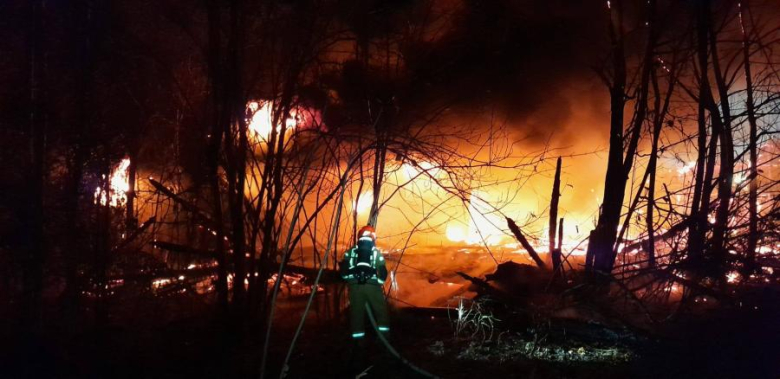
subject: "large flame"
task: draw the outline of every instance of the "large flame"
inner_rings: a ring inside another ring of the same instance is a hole
[[[490,207],[488,193],[483,191],[472,192],[468,206],[468,211],[470,220],[468,234],[465,242],[472,244],[478,244],[499,245],[506,236],[499,226],[504,225],[505,221]]]
[[[117,164],[111,171],[109,182],[109,191],[108,195],[100,186],[96,187],[94,195],[94,202],[103,205],[109,205],[112,207],[119,207],[124,205],[127,201],[127,194],[130,189],[129,176],[129,167],[131,162],[129,158],[125,158]]]
[[[361,194],[354,207],[357,210],[358,214],[364,214],[370,210],[373,203],[373,195],[371,191],[368,191],[362,194]]]
[[[249,130],[258,140],[266,141],[270,136],[273,130],[279,131],[281,125],[273,126],[274,112],[274,104],[269,101],[252,101],[247,106],[252,115],[249,121]],[[304,114],[296,109],[290,109],[290,115],[285,122],[287,130],[291,131],[306,122],[306,118]]]

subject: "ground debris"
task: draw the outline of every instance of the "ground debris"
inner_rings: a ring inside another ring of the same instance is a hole
[[[630,361],[635,357],[635,353],[628,347],[617,345],[603,345],[586,344],[579,341],[568,341],[564,343],[555,343],[529,339],[518,334],[511,336],[504,335],[500,340],[476,341],[478,340],[469,341],[466,345],[454,343],[448,348],[443,341],[436,341],[428,347],[428,351],[440,357],[450,353],[460,360],[509,362],[523,360],[535,360],[567,364],[591,363],[608,364],[618,364]]]

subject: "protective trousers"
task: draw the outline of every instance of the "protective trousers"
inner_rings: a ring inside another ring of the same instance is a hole
[[[350,309],[350,321],[352,337],[357,339],[365,337],[365,330],[366,304],[368,304],[371,311],[377,322],[377,326],[381,332],[389,332],[389,318],[387,306],[381,286],[372,284],[350,284],[348,287],[349,291]]]

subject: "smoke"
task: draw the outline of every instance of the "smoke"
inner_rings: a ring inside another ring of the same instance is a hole
[[[410,59],[418,77],[426,81],[428,86],[438,87],[438,96],[449,96],[455,100],[498,114],[512,130],[516,131],[530,143],[543,145],[553,135],[556,144],[571,144],[577,142],[572,130],[575,126],[580,136],[584,124],[572,119],[583,116],[591,122],[593,112],[609,112],[606,103],[606,90],[599,82],[593,70],[606,48],[606,16],[602,2],[587,1],[583,2],[530,0],[521,2],[499,1],[467,1],[458,5],[449,33],[434,42],[420,47]]]

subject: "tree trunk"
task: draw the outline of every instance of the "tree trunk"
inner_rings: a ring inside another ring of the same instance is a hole
[[[746,107],[749,126],[749,156],[750,161],[749,184],[749,219],[748,242],[746,257],[748,269],[752,269],[755,263],[755,256],[759,238],[758,225],[758,182],[757,123],[753,93],[753,82],[751,70],[750,53],[751,42],[746,31],[745,20],[745,9],[749,4],[739,3],[739,16],[743,38],[743,60],[746,85]]]
[[[558,268],[554,272],[553,276],[556,277],[559,275],[563,276],[565,280],[564,268],[562,264],[562,244],[563,238],[564,218],[560,218],[558,226],[558,236],[557,245],[552,254],[553,258],[553,264],[557,264]]]
[[[244,206],[245,202],[246,163],[248,146],[246,116],[246,103],[243,97],[242,80],[242,55],[244,35],[244,21],[243,2],[238,0],[231,3],[230,14],[231,27],[227,61],[228,73],[224,96],[224,106],[225,112],[222,125],[226,138],[225,148],[228,152],[228,168],[229,200],[232,234],[232,243],[234,272],[233,301],[235,316],[240,318],[245,311],[246,301],[245,281],[247,281],[245,251]],[[235,133],[231,126],[236,125]]]
[[[224,245],[223,215],[221,193],[219,179],[220,151],[222,143],[223,129],[220,124],[221,114],[223,110],[220,103],[223,83],[222,79],[221,50],[221,12],[218,1],[212,0],[208,2],[208,24],[209,44],[208,57],[210,88],[209,112],[211,127],[209,154],[209,182],[216,241],[215,248],[218,265],[218,276],[216,285],[217,299],[223,316],[227,313],[228,303],[228,295],[226,257]]]
[[[661,112],[661,97],[658,84],[657,77],[654,70],[652,77],[652,82],[654,90],[654,104],[656,115],[654,120],[651,150],[648,166],[649,180],[647,194],[647,204],[645,217],[648,236],[645,250],[648,257],[648,267],[655,267],[655,246],[654,219],[656,174],[658,153],[658,147],[661,129],[663,121],[663,115]]]
[[[709,92],[708,67],[708,48],[707,39],[708,29],[707,25],[708,19],[704,17],[702,9],[705,5],[704,0],[698,0],[697,5],[696,20],[697,36],[696,40],[699,77],[698,109],[697,120],[698,129],[697,144],[697,158],[693,197],[690,214],[693,221],[690,225],[688,242],[689,258],[695,263],[701,258],[704,248],[704,240],[707,227],[707,217],[709,210],[709,199],[704,197],[709,182],[705,178],[705,165],[707,165],[707,131],[705,97]]]
[[[602,206],[596,228],[591,235],[589,242],[587,253],[593,263],[591,268],[597,271],[610,272],[614,258],[613,248],[616,237],[624,195],[625,183],[627,179],[623,164],[623,124],[625,101],[626,72],[622,31],[621,25],[622,21],[620,6],[622,5],[619,1],[614,4],[616,9],[610,11],[609,32],[612,43],[612,61],[613,69],[612,82],[610,86],[610,110],[611,108],[609,151]],[[615,22],[612,18],[619,18]]]
[[[654,93],[654,100],[655,116],[653,121],[652,142],[650,160],[648,164],[649,179],[649,183],[647,195],[647,202],[646,221],[648,236],[646,248],[648,256],[648,267],[654,267],[656,263],[655,250],[655,232],[654,221],[655,199],[655,187],[660,135],[667,115],[676,80],[676,67],[675,65],[669,73],[668,85],[663,103],[661,101],[661,95],[655,69],[652,73],[652,82]]]
[[[45,138],[47,122],[46,105],[45,49],[44,30],[44,15],[45,1],[37,0],[30,3],[31,8],[29,72],[29,158],[30,168],[28,180],[29,187],[28,198],[29,205],[23,215],[23,219],[27,225],[24,229],[26,233],[25,249],[26,253],[24,269],[24,294],[22,302],[22,321],[27,331],[38,331],[41,319],[41,298],[43,287],[43,271],[45,243],[43,201],[45,174]]]
[[[562,251],[563,238],[564,222],[564,218],[560,218],[558,227],[558,231],[557,250],[559,251],[559,255]]]
[[[110,187],[111,171],[112,165],[108,156],[102,157],[100,176],[102,178],[100,182],[101,193],[96,202],[95,207],[96,214],[95,221],[95,227],[94,270],[94,285],[90,288],[94,293],[96,297],[94,311],[96,323],[99,328],[107,326],[108,322],[108,315],[106,290],[107,284],[107,272],[109,263],[111,227],[111,198]],[[101,202],[105,196],[105,205]]]
[[[561,259],[560,252],[556,247],[556,229],[558,218],[558,209],[560,194],[560,179],[562,158],[558,157],[556,164],[556,168],[553,185],[550,204],[550,212],[548,228],[549,250],[553,269],[556,273],[560,269]]]
[[[73,2],[71,10],[76,16],[71,27],[78,32],[78,61],[80,68],[78,78],[76,82],[76,117],[71,127],[71,135],[68,142],[72,149],[73,153],[68,165],[69,174],[66,197],[66,216],[70,221],[68,225],[69,232],[67,246],[68,253],[65,259],[65,267],[67,284],[63,301],[65,308],[65,315],[68,319],[69,324],[78,322],[78,311],[82,287],[79,279],[78,266],[85,260],[84,249],[86,230],[80,206],[82,191],[81,186],[84,173],[84,166],[88,156],[91,142],[87,137],[92,124],[90,113],[92,106],[92,96],[94,67],[93,50],[93,19],[89,11],[92,7],[91,1],[85,2]],[[86,11],[80,8],[86,7]]]
[[[623,120],[625,103],[626,67],[624,48],[624,34],[622,28],[622,3],[619,1],[614,4],[615,21],[611,16],[609,28],[612,43],[612,60],[613,72],[610,90],[611,106],[610,133],[610,143],[607,170],[602,207],[596,228],[589,241],[587,254],[592,256],[593,269],[606,273],[611,272],[616,256],[616,240],[625,193],[625,186],[632,166],[647,108],[647,99],[650,75],[656,38],[655,27],[655,0],[649,0],[648,5],[648,38],[642,66],[641,79],[638,89],[638,95],[630,136],[624,158]]]
[[[732,195],[732,188],[734,168],[734,151],[731,124],[731,114],[728,91],[728,86],[720,67],[716,35],[710,22],[710,28],[709,39],[713,63],[713,69],[719,95],[722,118],[713,118],[713,125],[720,128],[720,167],[718,183],[718,207],[716,211],[716,219],[713,228],[712,246],[714,255],[720,260],[726,256],[726,242],[729,219],[729,211]],[[714,102],[710,105],[714,110],[710,113],[714,115],[717,108]],[[711,17],[708,11],[706,16]]]

